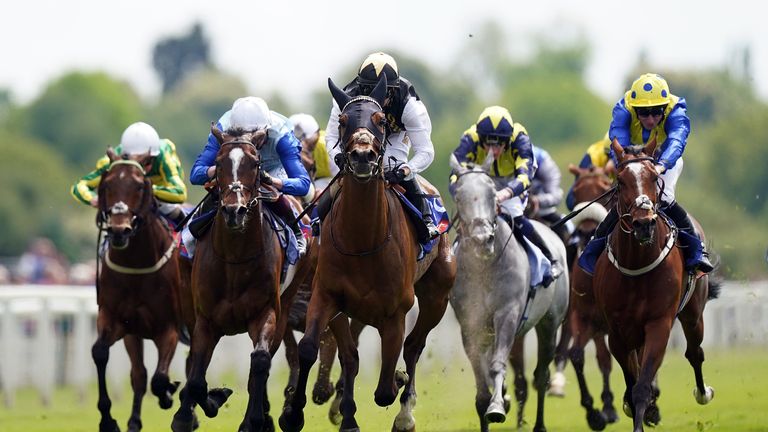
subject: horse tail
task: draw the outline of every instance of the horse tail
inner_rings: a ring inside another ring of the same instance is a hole
[[[720,266],[720,256],[716,253],[714,251],[710,243],[707,248],[710,257],[710,261],[712,262],[715,269],[708,275],[708,300],[711,300],[719,298],[723,284],[723,278],[717,273]]]

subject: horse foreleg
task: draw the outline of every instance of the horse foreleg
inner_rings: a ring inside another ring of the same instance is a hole
[[[391,325],[382,327],[378,329],[381,337],[381,369],[377,387],[374,394],[375,403],[379,406],[384,407],[391,405],[395,401],[399,389],[407,383],[410,377],[402,373],[395,377],[395,370],[403,345],[405,322],[405,314],[399,311],[391,320]],[[348,389],[351,385],[345,378],[345,385]]]
[[[614,396],[610,386],[610,376],[612,369],[612,358],[605,341],[605,335],[602,333],[593,334],[593,339],[595,345],[597,362],[602,375],[603,383],[603,390],[601,394],[601,399],[603,403],[602,415],[606,423],[614,423],[618,421],[618,415],[614,405]]]
[[[254,350],[251,354],[248,388],[249,397],[244,418],[239,428],[239,432],[260,432],[265,428],[274,430],[274,425],[271,417],[264,411],[265,405],[264,400],[267,388],[267,382],[271,365],[270,347],[275,336],[276,324],[276,310],[268,306],[258,319],[251,322],[248,327],[248,331],[254,346]]]
[[[214,348],[221,336],[214,333],[205,317],[199,316],[196,321],[192,337],[191,349],[188,360],[189,364],[187,382],[181,393],[181,401],[180,406],[174,416],[171,427],[174,432],[192,431],[195,421],[193,414],[194,403],[199,404],[207,417],[214,417],[218,414],[218,410],[226,401],[232,393],[232,390],[225,388],[219,388],[208,390],[205,374],[210,363]]]
[[[179,387],[179,381],[171,382],[169,376],[169,370],[170,364],[173,358],[178,341],[178,334],[175,326],[170,326],[158,337],[153,339],[158,351],[158,358],[157,367],[151,381],[151,389],[153,394],[158,397],[161,409],[168,409],[172,406],[173,400],[173,395]]]
[[[632,402],[632,388],[634,387],[636,380],[635,372],[636,368],[632,366],[632,361],[630,357],[635,355],[625,345],[618,335],[611,333],[609,336],[609,344],[611,352],[621,367],[625,383],[625,391],[623,397],[623,411],[630,418],[634,418],[634,405]]]
[[[492,397],[485,415],[486,420],[491,423],[504,422],[506,419],[506,414],[504,396],[507,361],[508,361],[515,339],[518,319],[518,315],[511,307],[504,307],[494,313],[493,319],[495,331],[494,349],[490,362],[489,371],[493,389]]]
[[[704,328],[703,315],[703,300],[696,298],[690,301],[679,316],[680,321],[683,329],[687,344],[685,355],[694,371],[696,386],[693,391],[696,402],[702,405],[709,403],[714,398],[714,389],[706,385],[703,378],[702,365],[705,359],[704,352],[701,346],[703,339]]]
[[[335,385],[335,392],[336,394],[329,408],[328,417],[333,424],[338,425],[341,423],[342,417],[340,411],[340,406],[343,395],[344,381],[343,374],[340,375]],[[359,346],[359,337],[366,325],[359,321],[352,319],[350,321],[350,330],[355,346]],[[335,351],[336,348],[336,342],[331,333],[328,329],[328,333],[333,340],[334,345],[333,346]],[[329,362],[329,367],[333,365]]]
[[[328,401],[334,395],[334,386],[331,382],[331,372],[336,355],[337,346],[336,341],[330,329],[325,329],[322,333],[320,339],[319,356],[320,362],[316,381],[313,390],[312,399],[315,404],[320,405]]]
[[[356,404],[354,400],[354,395],[355,379],[359,370],[359,358],[357,348],[351,334],[348,319],[344,314],[330,322],[330,327],[337,342],[342,372],[342,380],[346,384],[344,388],[341,392],[341,400],[339,406],[342,417],[340,424],[340,430],[347,432],[359,432],[359,428],[355,418],[356,408]]]
[[[524,346],[524,338],[522,337],[517,339],[513,345],[510,361],[514,375],[514,390],[517,408],[517,422],[518,428],[522,427],[524,422],[524,407],[528,397],[528,384],[525,375]],[[505,403],[505,409],[509,412],[509,406]],[[507,402],[509,396],[505,394],[505,402]]]
[[[299,371],[299,367],[297,343],[293,333],[292,329],[288,328],[283,336],[283,341],[285,348],[285,354],[286,360],[289,366],[289,377],[288,382],[284,390],[285,404],[289,403],[295,393],[298,380]]]
[[[586,410],[586,418],[589,425],[592,430],[603,430],[606,425],[606,420],[593,406],[594,401],[589,391],[584,372],[585,357],[584,356],[584,348],[586,344],[593,335],[593,329],[588,320],[582,319],[579,313],[573,309],[571,309],[570,321],[572,322],[573,336],[573,343],[569,352],[571,361],[575,371],[581,396],[580,402],[582,407]]]
[[[284,432],[294,432],[299,431],[303,428],[304,422],[303,410],[306,405],[306,391],[309,373],[312,366],[316,362],[319,348],[319,339],[321,331],[325,329],[331,317],[337,313],[339,307],[322,292],[315,281],[313,288],[313,294],[307,312],[305,333],[298,345],[299,361],[299,375],[297,383],[296,392],[292,401],[283,407],[283,411],[279,419],[279,425]]]
[[[142,430],[141,413],[142,403],[147,387],[147,372],[143,360],[143,340],[135,335],[126,335],[123,340],[131,365],[130,379],[133,392],[133,398],[131,412],[128,422],[128,432],[136,432]]]
[[[544,404],[549,383],[550,374],[549,367],[554,357],[558,324],[551,313],[546,315],[541,320],[535,327],[538,345],[537,364],[534,373],[533,385],[537,391],[537,411],[536,422],[533,429],[534,432],[547,432],[544,423]]]
[[[634,426],[636,432],[643,431],[643,423],[655,426],[653,415],[647,416],[646,411],[651,403],[653,398],[652,382],[662,362],[668,341],[672,323],[667,319],[658,319],[658,320],[646,323],[644,327],[645,334],[644,343],[641,355],[639,372],[637,382],[632,390],[632,397],[634,405]],[[652,410],[647,413],[653,414]]]
[[[573,335],[571,328],[571,323],[569,319],[565,319],[560,329],[560,337],[556,347],[554,360],[555,364],[555,375],[551,378],[548,391],[548,395],[558,397],[565,397],[565,390],[566,378],[564,372],[569,356],[569,348]]]
[[[97,321],[98,337],[92,348],[92,357],[97,369],[97,373],[99,394],[97,406],[101,416],[99,427],[99,432],[112,432],[120,430],[115,420],[111,415],[111,401],[108,394],[106,380],[106,368],[109,358],[109,349],[122,335],[122,330],[118,328],[114,328],[106,315],[100,310]]]

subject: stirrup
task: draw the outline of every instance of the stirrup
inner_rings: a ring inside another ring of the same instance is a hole
[[[551,265],[551,270],[550,268],[551,275],[553,279],[557,279],[563,272],[564,270],[562,266],[559,261],[560,260],[554,259],[550,261]]]
[[[426,227],[429,235],[430,240],[437,238],[441,234],[439,230],[430,219],[425,221],[424,222]]]
[[[303,235],[301,235],[296,238],[296,242],[298,254],[300,258],[306,255],[307,250],[307,244],[306,240]]]

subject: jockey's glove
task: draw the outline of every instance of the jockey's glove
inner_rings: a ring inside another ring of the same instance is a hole
[[[272,176],[270,175],[265,171],[260,171],[260,180],[262,184],[268,185],[272,185],[274,182]]]
[[[398,169],[391,170],[384,173],[384,177],[387,182],[391,184],[397,184],[401,182],[405,179],[406,175],[404,168],[396,168]]]
[[[512,190],[508,188],[504,188],[502,189],[497,191],[495,195],[496,197],[496,201],[499,203],[503,202],[511,198],[512,198],[513,194]]]

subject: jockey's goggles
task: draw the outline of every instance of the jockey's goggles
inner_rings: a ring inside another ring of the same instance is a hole
[[[638,117],[647,117],[652,116],[656,117],[660,116],[664,114],[665,106],[656,106],[654,107],[641,107],[635,108],[636,113]]]
[[[489,135],[485,136],[481,136],[481,144],[485,146],[492,147],[506,147],[510,141],[510,137]]]

